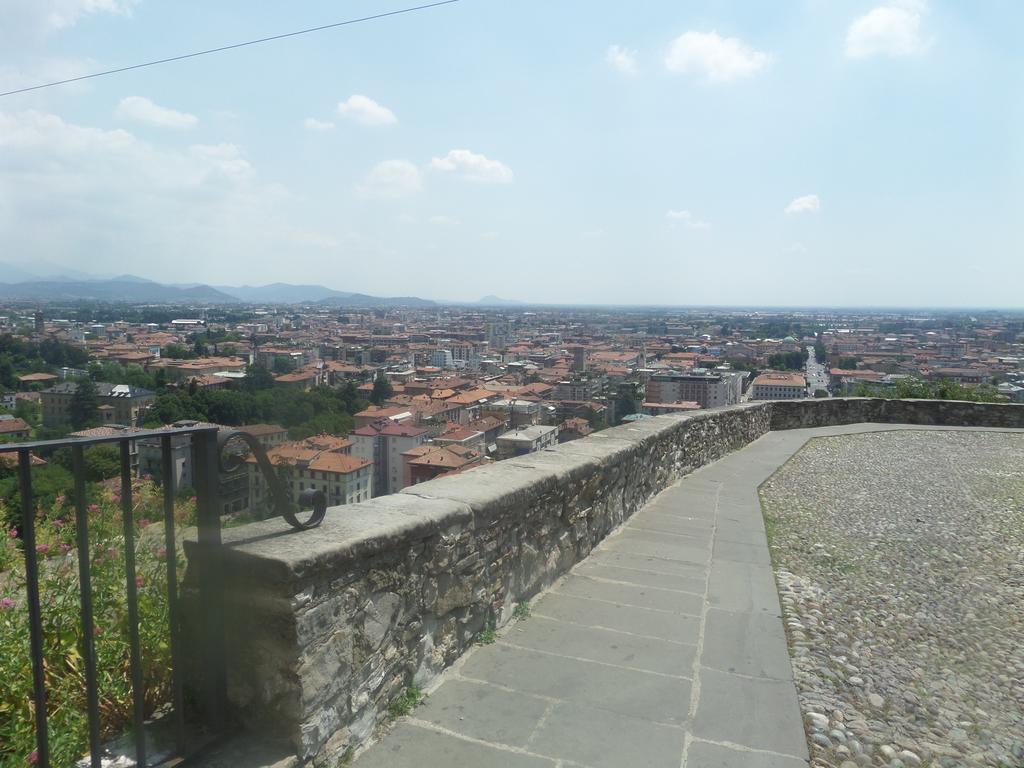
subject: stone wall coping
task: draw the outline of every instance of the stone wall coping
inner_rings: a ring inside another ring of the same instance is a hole
[[[768,403],[747,403],[715,411],[662,415],[603,430],[593,435],[530,454],[499,462],[464,473],[437,478],[366,502],[329,508],[323,524],[314,530],[296,531],[278,517],[224,530],[222,535],[228,571],[263,584],[286,584],[320,572],[337,570],[366,556],[408,547],[409,543],[456,526],[472,524],[475,516],[487,515],[488,519],[519,507],[525,499],[554,488],[567,478],[594,471],[596,466],[621,453],[641,449],[648,443],[684,427],[689,423],[716,419],[725,410],[755,410],[768,407]]]
[[[393,494],[362,503],[330,507],[320,527],[303,531],[293,529],[279,517],[223,530],[222,537],[225,561],[230,564],[230,571],[262,583],[284,583],[302,579],[312,574],[333,570],[347,563],[398,547],[407,547],[409,542],[472,523],[473,513],[467,505],[446,499],[428,499],[409,495]]]
[[[887,411],[966,410],[1024,414],[1024,406],[1010,403],[978,403],[971,401],[896,400],[881,398],[811,398],[791,401],[754,401],[719,409],[657,416],[602,430],[587,437],[455,475],[437,478],[367,502],[330,508],[321,527],[307,531],[294,531],[278,517],[223,531],[225,555],[233,570],[263,583],[287,583],[324,570],[333,571],[366,556],[408,547],[410,543],[459,526],[478,524],[520,507],[527,499],[554,489],[568,478],[594,473],[595,467],[619,455],[642,449],[690,424],[720,419],[723,414],[771,408],[773,422],[786,418],[789,411],[830,412],[840,408],[853,414],[885,415]]]

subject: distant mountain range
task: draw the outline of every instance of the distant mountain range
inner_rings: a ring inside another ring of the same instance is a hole
[[[128,274],[111,277],[91,276],[76,270],[68,270],[61,275],[58,267],[44,264],[36,273],[20,266],[0,264],[0,298],[31,301],[101,301],[143,303],[164,303],[223,304],[236,303],[259,304],[320,304],[332,307],[436,307],[436,302],[416,297],[379,297],[358,293],[338,291],[319,285],[297,285],[278,283],[261,286],[212,286],[194,283],[169,285]]]

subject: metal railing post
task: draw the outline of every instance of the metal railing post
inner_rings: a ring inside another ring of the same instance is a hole
[[[137,765],[146,766],[145,713],[145,699],[139,630],[138,595],[134,526],[133,491],[130,462],[130,447],[127,439],[120,442],[121,480],[121,503],[125,558],[125,569],[128,627],[133,706],[133,723]]]
[[[42,625],[35,529],[35,518],[31,474],[31,452],[26,448],[18,450],[19,489],[21,498],[22,528],[30,636],[30,649],[32,665],[37,750],[35,763],[43,768],[49,768],[49,749]]]
[[[196,584],[199,600],[201,664],[201,699],[200,706],[204,720],[211,729],[218,732],[224,730],[226,701],[226,665],[224,619],[223,569],[221,559],[221,537],[218,483],[219,457],[217,432],[194,434],[194,483],[197,499],[197,575]]]
[[[73,473],[75,486],[76,531],[79,574],[83,653],[85,664],[87,711],[89,722],[90,768],[101,768],[100,716],[99,711],[92,594],[90,566],[91,562],[88,526],[88,512],[86,502],[84,452],[82,446],[75,444],[72,448]]]

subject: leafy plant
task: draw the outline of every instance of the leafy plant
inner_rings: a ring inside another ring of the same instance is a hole
[[[423,696],[423,692],[417,685],[413,684],[406,688],[404,692],[397,698],[390,703],[388,711],[391,718],[395,718],[406,715],[422,702]]]
[[[494,643],[497,638],[495,625],[493,620],[490,620],[480,632],[476,635],[476,643],[482,645],[489,645]]]
[[[58,496],[49,507],[37,509],[36,529],[51,758],[53,765],[70,765],[88,750],[88,723],[86,711],[84,658],[74,509],[66,496]],[[125,547],[119,495],[103,490],[98,502],[89,505],[90,572],[93,602],[101,732],[105,740],[125,732],[133,719],[125,567]],[[5,649],[0,659],[0,766],[23,766],[32,763],[34,748],[34,712],[28,617],[26,606],[23,545],[15,529],[5,531],[0,546],[0,648]],[[162,517],[162,493],[148,481],[137,481],[133,488],[135,547],[140,639],[147,717],[170,699],[171,670],[166,589],[166,557],[173,557],[180,577],[185,564],[178,547],[173,554],[165,551],[162,525],[153,525],[150,521]],[[175,513],[179,527],[190,524],[194,517],[194,502],[180,501]]]

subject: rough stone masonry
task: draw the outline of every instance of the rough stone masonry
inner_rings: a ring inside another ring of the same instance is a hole
[[[868,421],[920,423],[981,423],[987,426],[1024,426],[1024,407],[966,403],[848,399],[746,404],[719,410],[653,418],[599,432],[591,437],[459,475],[440,478],[367,503],[333,508],[321,528],[295,533],[275,519],[225,531],[226,610],[229,696],[232,717],[251,732],[288,739],[299,758],[333,757],[364,741],[385,716],[389,705],[411,682],[424,686],[462,655],[484,628],[507,623],[516,605],[538,593],[590,553],[594,546],[656,494],[687,473],[745,445],[772,429]]]

